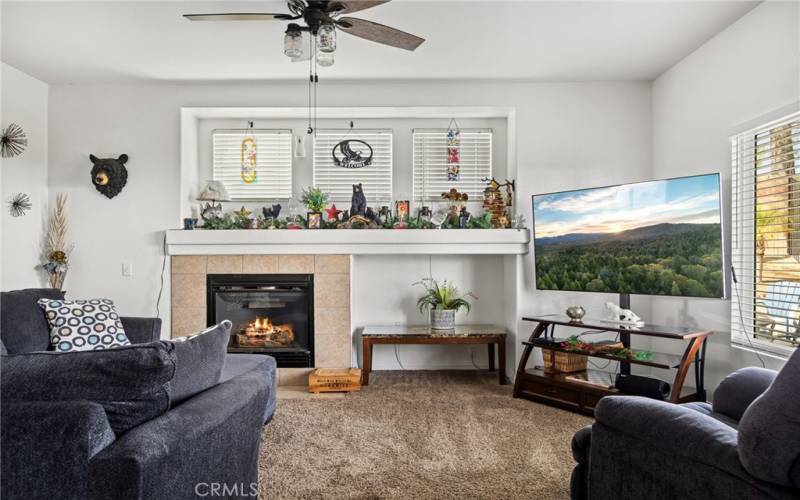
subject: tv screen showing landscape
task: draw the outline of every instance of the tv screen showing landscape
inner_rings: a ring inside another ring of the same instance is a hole
[[[719,174],[705,175],[539,195],[533,196],[536,289],[697,297],[724,297],[724,282],[721,228]]]

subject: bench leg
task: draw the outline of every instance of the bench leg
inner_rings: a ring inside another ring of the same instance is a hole
[[[488,345],[487,343],[488,351],[488,361],[489,371],[494,371],[495,369],[495,345],[491,343],[489,343]]]

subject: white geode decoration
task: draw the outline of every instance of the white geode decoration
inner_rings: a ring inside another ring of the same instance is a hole
[[[613,322],[637,325],[643,324],[641,318],[632,311],[628,309],[624,309],[612,302],[606,302],[605,305],[607,320]]]

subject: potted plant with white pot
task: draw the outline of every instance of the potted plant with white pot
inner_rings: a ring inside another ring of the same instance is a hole
[[[417,300],[417,306],[423,315],[426,310],[430,310],[431,329],[442,330],[452,330],[455,326],[455,313],[463,307],[469,314],[472,304],[465,298],[470,297],[477,300],[476,296],[471,292],[461,294],[456,286],[445,280],[442,284],[431,278],[426,278],[414,284],[425,287],[425,294]]]

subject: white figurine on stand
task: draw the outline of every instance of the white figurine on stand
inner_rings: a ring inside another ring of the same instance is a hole
[[[606,302],[605,307],[607,316],[606,321],[617,323],[640,326],[644,324],[644,323],[639,316],[629,309],[624,309],[612,302]]]

